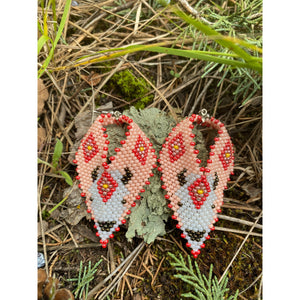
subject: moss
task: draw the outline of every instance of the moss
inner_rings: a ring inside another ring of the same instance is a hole
[[[153,100],[153,95],[149,93],[151,88],[148,82],[142,77],[138,78],[129,70],[127,69],[112,75],[111,82],[118,87],[125,100],[129,102],[133,100],[139,100],[133,105],[138,109],[143,109],[147,103]]]

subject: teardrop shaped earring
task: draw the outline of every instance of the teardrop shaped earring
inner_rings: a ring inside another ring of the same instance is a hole
[[[76,153],[74,163],[78,164],[77,169],[78,175],[75,179],[80,180],[79,186],[82,190],[81,196],[85,199],[87,207],[87,212],[91,213],[93,219],[95,223],[94,227],[97,231],[96,235],[100,237],[100,242],[103,248],[107,247],[108,239],[114,237],[114,232],[120,230],[120,225],[126,223],[126,218],[131,212],[130,208],[136,206],[135,201],[141,199],[140,193],[145,192],[144,185],[150,184],[148,178],[153,175],[152,168],[156,167],[155,163],[157,158],[155,154],[155,150],[149,140],[144,133],[134,121],[126,116],[116,112],[114,113],[101,114],[92,125],[84,137]],[[125,133],[126,139],[120,141],[120,148],[115,148],[116,155],[108,157],[108,147],[109,143],[106,125],[116,124],[121,126],[125,123],[127,130]]]
[[[173,211],[172,219],[178,220],[177,228],[182,230],[181,237],[187,240],[186,246],[192,249],[191,254],[196,258],[200,253],[200,249],[205,247],[204,241],[210,239],[209,232],[214,229],[214,223],[218,221],[217,214],[221,212],[221,207],[223,204],[223,190],[227,188],[227,184],[230,174],[233,174],[234,160],[234,155],[233,145],[224,124],[218,120],[208,115],[206,110],[202,110],[200,115],[193,114],[192,116],[185,119],[174,127],[163,145],[159,158],[160,166],[158,170],[162,171],[163,188],[168,192],[164,197],[170,201],[168,205]],[[215,144],[210,146],[210,152],[206,167],[200,167],[201,160],[196,157],[199,151],[194,148],[195,144],[193,139],[195,135],[192,131],[195,123],[205,127],[209,127],[217,131],[218,136],[214,138]]]

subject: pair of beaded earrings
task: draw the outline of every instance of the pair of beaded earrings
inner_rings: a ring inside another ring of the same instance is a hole
[[[144,186],[150,184],[149,177],[154,176],[152,169],[157,167],[156,162],[160,163],[158,170],[162,172],[162,189],[166,190],[165,198],[169,200],[168,207],[173,210],[172,219],[179,221],[175,227],[182,230],[181,237],[187,240],[186,246],[191,248],[191,254],[196,258],[200,253],[200,249],[205,247],[204,241],[210,239],[209,232],[214,229],[214,223],[218,220],[217,216],[223,203],[223,190],[227,188],[227,181],[233,172],[234,160],[231,139],[223,123],[218,120],[208,116],[206,110],[202,110],[200,115],[193,115],[185,119],[174,127],[162,146],[158,160],[152,144],[136,123],[128,117],[117,112],[102,114],[97,118],[83,139],[73,162],[77,164],[78,175],[75,179],[80,180],[79,186],[82,190],[81,196],[85,198],[87,209],[95,223],[96,235],[100,237],[100,242],[103,248],[107,247],[108,239],[114,237],[114,233],[120,230],[120,225],[126,223],[126,216],[130,215],[132,207],[136,206],[136,201],[141,199],[140,193],[145,192]],[[214,138],[215,144],[210,146],[211,151],[205,168],[200,166],[201,160],[196,157],[199,151],[194,148],[195,143],[193,139],[195,135],[192,131],[194,123],[217,130],[218,136]],[[107,157],[109,141],[106,126],[111,124],[125,125],[127,129],[125,133],[127,139],[120,141],[121,148],[115,148],[116,156]]]

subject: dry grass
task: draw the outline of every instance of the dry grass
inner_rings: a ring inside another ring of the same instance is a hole
[[[262,247],[261,223],[262,211],[261,187],[262,177],[262,149],[261,140],[262,124],[261,91],[256,91],[244,107],[240,106],[252,91],[252,85],[246,93],[239,93],[234,101],[233,93],[242,82],[233,79],[215,67],[202,78],[206,66],[205,62],[185,59],[162,54],[143,52],[132,54],[104,64],[94,64],[59,70],[57,68],[70,65],[85,55],[95,54],[101,50],[135,44],[166,42],[170,45],[177,45],[187,49],[194,46],[195,38],[187,31],[182,31],[187,26],[179,21],[177,17],[157,6],[154,1],[122,1],[118,4],[111,0],[98,2],[90,0],[78,1],[80,6],[72,6],[63,34],[64,43],[61,39],[57,46],[54,57],[42,78],[49,92],[44,114],[40,118],[38,126],[46,128],[46,139],[38,151],[38,156],[48,162],[52,156],[56,138],[60,138],[64,145],[62,164],[65,169],[75,181],[75,167],[67,160],[75,140],[74,119],[87,110],[94,110],[99,106],[112,102],[114,108],[120,111],[136,103],[141,99],[125,100],[119,89],[109,84],[114,74],[126,69],[130,70],[136,77],[144,79],[152,87],[148,95],[153,95],[153,100],[146,106],[160,108],[180,117],[198,111],[204,107],[213,115],[225,123],[236,147],[235,164],[235,174],[229,184],[230,189],[225,192],[224,208],[215,232],[204,254],[199,259],[200,269],[207,275],[210,263],[214,263],[214,273],[221,278],[225,270],[229,269],[229,287],[234,292],[237,288],[242,292],[238,299],[261,299]],[[170,266],[167,252],[187,254],[179,232],[175,230],[172,221],[167,223],[168,234],[147,246],[139,238],[130,243],[124,239],[124,228],[120,232],[119,237],[111,242],[109,251],[103,250],[95,240],[86,235],[74,233],[74,228],[63,222],[50,217],[47,221],[50,229],[42,230],[38,242],[40,251],[46,254],[46,270],[57,275],[66,287],[73,288],[64,280],[77,276],[80,259],[85,265],[88,261],[97,262],[102,255],[104,259],[93,282],[87,300],[96,295],[100,299],[179,299],[180,294],[186,287],[183,283],[173,278],[174,271]],[[46,165],[39,165],[38,206],[39,220],[43,219],[42,212],[50,209],[62,199],[66,185],[64,181],[50,175]],[[224,9],[231,13],[236,9],[235,1],[222,1]],[[56,13],[59,21],[62,14],[65,0],[57,1]],[[47,56],[48,50],[46,45],[40,53],[38,60],[41,65]],[[85,219],[79,223],[92,231],[92,224]],[[53,23],[48,22],[49,34],[54,38]],[[38,11],[39,23],[43,20],[41,7]],[[96,73],[100,82],[90,81]],[[190,1],[191,8],[195,5],[196,1]],[[213,5],[205,1],[206,6]],[[49,21],[52,14],[49,10]]]

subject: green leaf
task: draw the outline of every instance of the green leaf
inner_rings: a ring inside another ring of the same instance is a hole
[[[61,141],[58,138],[57,140],[54,151],[52,159],[52,164],[55,169],[57,168],[59,159],[60,159],[63,149],[63,145]]]
[[[41,49],[44,45],[50,38],[47,36],[43,35],[39,38],[38,43],[38,54],[39,54]]]
[[[66,182],[71,186],[73,185],[73,182],[71,178],[67,172],[61,170],[57,172],[60,174],[64,177]]]
[[[73,0],[66,0],[66,2],[64,12],[61,20],[60,25],[51,49],[48,56],[40,69],[39,68],[38,74],[38,78],[40,78],[43,73],[44,73],[50,62],[54,54],[54,51],[59,40],[62,34],[67,18],[71,4],[71,1]]]
[[[45,161],[38,158],[38,164],[41,163],[42,163],[50,167],[51,168],[53,168],[53,166],[49,163]]]

